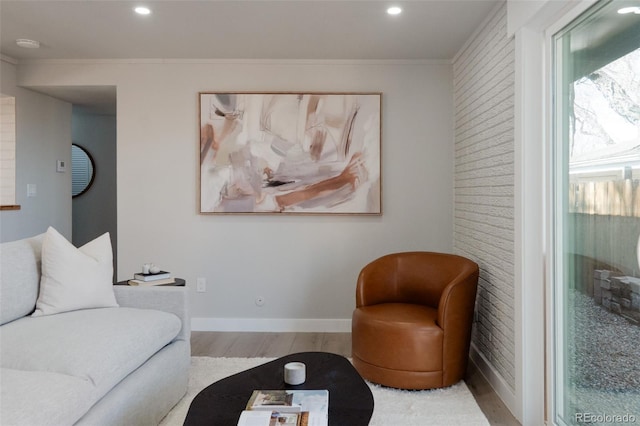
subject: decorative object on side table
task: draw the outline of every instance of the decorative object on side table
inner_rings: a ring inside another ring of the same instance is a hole
[[[142,272],[134,273],[134,280],[147,281],[151,281],[163,279],[171,278],[171,274],[169,272],[161,270],[161,269],[152,263],[145,263],[142,268]]]
[[[151,281],[160,280],[164,279],[171,278],[171,274],[168,272],[164,271],[160,271],[156,273],[150,273],[146,274],[142,273],[138,273],[134,274],[134,279],[141,281]]]
[[[128,281],[128,284],[132,286],[153,286],[172,285],[176,282],[175,278],[170,277],[170,278],[161,279],[157,279],[148,281],[133,279]]]
[[[172,277],[170,272],[164,271],[154,264],[152,263],[146,263],[142,265],[142,272],[135,273],[133,279],[116,283],[118,285],[145,286],[163,286],[167,285],[174,286],[185,286],[185,279],[177,278]]]
[[[124,285],[145,287],[156,286],[186,286],[186,281],[181,278],[169,278],[170,282],[162,283],[163,280],[159,280],[147,282],[140,281],[132,279],[120,281],[114,284],[116,285]]]
[[[142,267],[142,272],[134,273],[134,278],[128,281],[128,284],[134,286],[147,286],[170,285],[174,285],[175,280],[169,272],[161,270],[159,267],[152,263],[145,263]]]

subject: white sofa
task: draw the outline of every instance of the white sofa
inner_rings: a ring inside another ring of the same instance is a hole
[[[187,295],[184,287],[143,288],[124,286],[113,286],[119,307],[87,309],[36,317],[30,316],[36,306],[41,270],[41,252],[43,235],[18,241],[0,244],[0,422],[3,426],[18,425],[156,425],[186,392],[190,357],[190,323],[187,306]]]

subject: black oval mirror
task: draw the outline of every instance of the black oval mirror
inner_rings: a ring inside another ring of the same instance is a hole
[[[93,159],[86,149],[76,144],[72,144],[72,197],[76,197],[81,195],[87,191],[91,186],[94,180],[95,174],[95,167]]]

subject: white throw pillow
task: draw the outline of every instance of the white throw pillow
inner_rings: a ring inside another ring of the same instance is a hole
[[[117,307],[112,282],[113,277],[112,248],[108,232],[79,248],[75,247],[53,228],[49,227],[45,235],[42,246],[42,274],[38,299],[36,303],[36,309],[32,316],[41,316],[83,309],[109,307]]]

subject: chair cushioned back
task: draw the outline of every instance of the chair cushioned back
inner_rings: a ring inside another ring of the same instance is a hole
[[[357,306],[381,303],[411,303],[422,304],[437,308],[440,298],[445,287],[457,277],[477,267],[472,261],[463,257],[448,254],[429,252],[405,252],[384,256],[370,263],[361,271],[358,281],[357,297],[363,297],[361,303],[357,301]],[[361,282],[367,282],[367,288],[366,295],[361,287]]]

